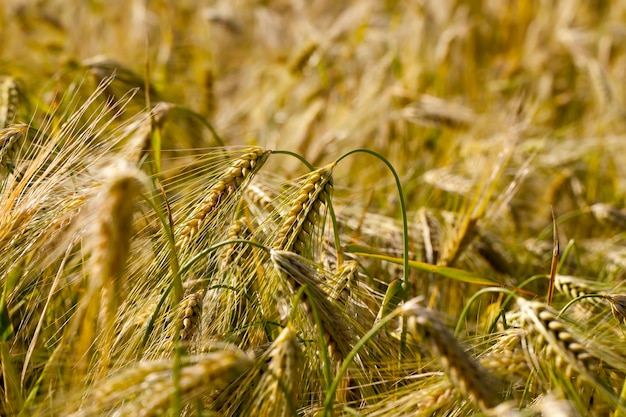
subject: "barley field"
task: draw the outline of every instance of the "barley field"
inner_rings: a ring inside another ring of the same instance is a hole
[[[3,0],[0,11],[0,416],[381,416],[626,416],[626,86],[626,2],[602,0],[365,0],[355,1],[133,0],[121,1]]]

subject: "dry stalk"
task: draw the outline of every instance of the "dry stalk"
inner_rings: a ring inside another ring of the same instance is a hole
[[[500,383],[491,373],[464,351],[453,334],[440,320],[435,314],[433,310],[420,306],[417,301],[413,300],[406,303],[403,308],[403,315],[408,318],[408,330],[417,341],[421,341],[429,347],[435,357],[441,362],[454,385],[462,394],[470,398],[484,411],[494,408],[501,403],[499,392]]]
[[[283,251],[291,251],[302,255],[306,247],[310,244],[312,235],[321,212],[323,204],[325,204],[330,197],[332,189],[332,173],[335,163],[332,163],[309,174],[303,183],[298,195],[292,203],[291,208],[285,219],[282,227],[278,233],[273,245],[276,250]]]
[[[242,184],[258,171],[265,161],[271,151],[260,148],[254,147],[248,149],[242,156],[235,160],[223,175],[218,182],[211,186],[203,200],[201,201],[190,219],[178,234],[178,238],[176,245],[179,250],[183,250],[189,245],[190,241],[200,233],[203,227],[207,224],[223,202],[241,188]]]

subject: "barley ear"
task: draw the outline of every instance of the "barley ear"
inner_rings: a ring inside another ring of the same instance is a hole
[[[239,190],[260,168],[266,160],[271,151],[260,148],[254,147],[248,149],[242,156],[234,160],[231,165],[218,181],[209,188],[206,195],[195,210],[191,217],[177,234],[177,240],[176,245],[179,250],[183,250],[187,248],[193,239],[197,239],[206,225],[225,201]]]
[[[107,169],[104,184],[92,201],[91,212],[93,216],[92,226],[87,235],[87,244],[90,250],[89,269],[89,282],[86,294],[79,309],[86,310],[82,327],[87,331],[81,333],[78,346],[79,354],[86,352],[96,336],[96,329],[103,341],[97,345],[102,352],[102,371],[106,371],[107,364],[110,358],[113,339],[113,331],[118,310],[125,299],[130,286],[124,279],[124,270],[130,244],[134,204],[147,181],[145,174],[123,160]],[[98,325],[93,323],[97,316]]]
[[[189,294],[182,300],[180,308],[181,326],[180,337],[182,341],[189,342],[195,337],[199,335],[201,331],[200,327],[202,310],[202,303],[205,290],[203,289]]]
[[[289,324],[282,331],[267,351],[268,367],[257,387],[253,409],[259,415],[287,417],[297,414],[300,403],[298,398],[303,366],[303,353],[294,329]]]
[[[406,303],[402,308],[403,314],[408,320],[408,331],[417,341],[421,341],[432,351],[434,356],[441,362],[450,378],[459,392],[470,398],[484,411],[490,410],[501,403],[499,392],[500,382],[462,348],[452,332],[442,323],[433,310],[422,307],[415,300]]]
[[[302,255],[311,242],[311,237],[318,219],[321,214],[322,207],[330,197],[332,190],[332,173],[335,163],[332,163],[315,171],[311,172],[303,182],[298,194],[292,203],[290,211],[286,216],[282,226],[274,242],[273,247],[278,250],[289,251]]]
[[[14,122],[20,102],[20,91],[19,86],[15,78],[8,76],[2,76],[0,79],[0,129],[7,127]]]

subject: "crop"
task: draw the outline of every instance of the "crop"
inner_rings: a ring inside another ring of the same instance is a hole
[[[80,2],[70,9],[60,0],[38,2],[11,0],[0,6],[0,296],[0,414],[11,416],[402,416],[626,415],[625,244],[626,125],[624,102],[626,7],[617,1],[508,2],[470,0],[265,2]]]

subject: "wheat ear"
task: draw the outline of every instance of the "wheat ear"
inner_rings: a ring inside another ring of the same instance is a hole
[[[499,392],[500,382],[479,363],[463,350],[452,332],[442,323],[433,310],[420,306],[416,300],[411,300],[404,305],[402,309],[403,315],[408,318],[407,328],[415,339],[424,343],[431,349],[434,355],[441,362],[454,385],[462,394],[470,398],[484,411],[494,408],[501,403]]]
[[[198,397],[210,395],[224,388],[253,365],[253,361],[238,350],[223,350],[189,358],[191,362],[183,365],[179,370],[175,370],[172,360],[144,362],[133,368],[102,382],[100,387],[93,395],[94,402],[86,402],[83,408],[70,416],[75,417],[92,416],[107,409],[111,415],[122,416],[140,416],[144,417],[164,415],[167,411],[174,395],[179,395],[182,407],[189,404]],[[175,382],[174,375],[178,371],[178,383]]]
[[[268,366],[257,387],[253,404],[253,410],[258,415],[262,415],[282,417],[291,417],[299,407],[299,388],[302,377],[301,372],[303,368],[303,353],[294,330],[289,324],[282,331],[267,351]]]
[[[20,102],[19,86],[15,78],[8,76],[0,77],[0,129],[7,127],[14,122]]]
[[[304,250],[310,242],[311,236],[314,230],[317,220],[321,213],[322,205],[326,203],[329,198],[332,191],[332,172],[335,162],[310,173],[304,181],[298,195],[292,203],[291,208],[285,219],[283,224],[273,245],[275,249],[283,251],[292,251],[302,255]]]
[[[351,349],[352,341],[349,335],[352,334],[345,324],[341,314],[335,305],[328,301],[327,295],[320,287],[320,283],[315,270],[308,265],[305,259],[292,252],[282,251],[272,249],[270,255],[271,259],[278,274],[288,285],[292,292],[296,293],[304,286],[308,287],[302,296],[302,303],[305,310],[314,324],[316,323],[313,313],[313,309],[317,311],[330,357],[338,361],[342,361]]]
[[[575,334],[563,320],[559,319],[557,312],[545,304],[537,301],[527,301],[521,298],[516,301],[520,308],[522,321],[527,327],[526,341],[532,366],[540,372],[559,371],[568,379],[577,375],[583,378],[573,378],[572,382],[578,387],[585,381],[598,391],[607,402],[614,405],[618,405],[618,399],[614,391],[600,374],[604,368],[624,370],[623,359],[608,349],[594,345],[592,341],[582,339]],[[547,363],[554,363],[554,367],[545,369]],[[545,357],[540,358],[539,353],[544,353]],[[546,363],[546,358],[550,361]]]
[[[83,330],[92,329],[81,333],[81,342],[78,346],[79,352],[83,349],[88,349],[96,335],[90,333],[95,330],[92,321],[97,314],[100,331],[103,335],[102,342],[97,345],[102,351],[102,366],[101,371],[105,371],[110,357],[113,338],[112,334],[118,309],[126,297],[129,285],[122,277],[130,244],[134,205],[147,180],[143,173],[123,160],[107,168],[105,184],[92,202],[92,211],[94,218],[88,239],[91,255],[89,261],[89,284],[81,309],[87,310]]]
[[[222,176],[219,181],[210,187],[207,194],[199,204],[192,216],[179,233],[176,245],[179,250],[186,248],[192,239],[199,234],[202,228],[225,200],[236,192],[242,185],[247,180],[258,171],[267,158],[271,151],[255,147],[249,149],[240,157],[235,160]]]
[[[20,176],[17,172],[17,157],[27,138],[29,126],[25,124],[15,124],[0,130],[0,165],[11,174],[15,174],[18,180]]]
[[[181,323],[181,329],[180,336],[181,340],[188,342],[191,341],[194,336],[200,333],[199,327],[201,322],[202,306],[202,302],[205,290],[203,289],[189,294],[182,300],[180,307]]]

